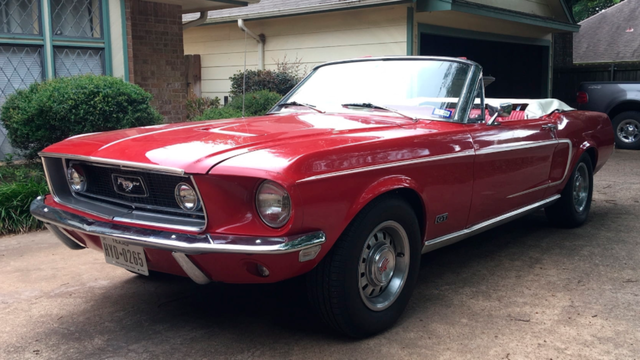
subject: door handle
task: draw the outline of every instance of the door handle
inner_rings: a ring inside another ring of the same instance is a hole
[[[556,131],[558,127],[556,124],[547,124],[542,126],[542,129],[547,129],[552,131]]]

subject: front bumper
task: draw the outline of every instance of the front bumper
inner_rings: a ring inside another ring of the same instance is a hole
[[[187,255],[219,254],[254,255],[275,255],[297,253],[299,262],[313,260],[320,251],[320,247],[326,240],[325,234],[320,231],[293,236],[275,237],[262,237],[210,234],[189,234],[117,224],[92,219],[46,204],[44,197],[39,197],[32,202],[30,209],[32,215],[45,223],[60,240],[71,248],[76,249],[81,248],[84,244],[69,234],[69,230],[99,237],[102,236],[114,238],[149,249],[170,251],[177,262],[185,273],[195,281],[199,283],[205,283],[210,281],[210,277],[203,273],[199,267]]]

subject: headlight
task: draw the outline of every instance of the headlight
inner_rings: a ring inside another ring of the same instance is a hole
[[[291,201],[288,193],[282,186],[272,181],[264,181],[258,189],[256,196],[256,205],[258,213],[264,223],[273,228],[279,228],[285,225],[290,218],[291,210]]]
[[[71,165],[67,170],[67,179],[69,183],[71,189],[75,192],[81,192],[85,191],[86,187],[86,180],[83,171],[81,167],[77,165]]]
[[[200,205],[198,197],[196,192],[193,187],[188,184],[184,183],[179,183],[175,189],[175,197],[178,204],[181,208],[187,211],[193,211],[198,209]]]

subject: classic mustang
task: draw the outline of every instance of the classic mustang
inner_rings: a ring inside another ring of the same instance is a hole
[[[105,261],[139,274],[161,272],[187,276],[202,285],[209,282],[250,283],[276,282],[307,273],[308,295],[322,318],[337,330],[353,337],[369,336],[389,328],[401,316],[415,286],[422,254],[543,208],[551,223],[568,228],[584,224],[590,209],[594,173],[601,169],[613,151],[613,130],[606,114],[576,111],[556,100],[513,100],[485,99],[481,65],[462,59],[426,57],[384,57],[340,61],[320,65],[264,117],[164,125],[76,136],[48,147],[41,154],[52,194],[34,200],[30,210],[65,244],[73,249],[90,248],[104,252]]]

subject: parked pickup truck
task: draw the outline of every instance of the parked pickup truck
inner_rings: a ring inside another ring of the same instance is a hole
[[[618,148],[640,150],[640,82],[586,82],[581,84],[577,95],[578,109],[602,112],[608,114],[612,121],[615,132],[615,141]]]

